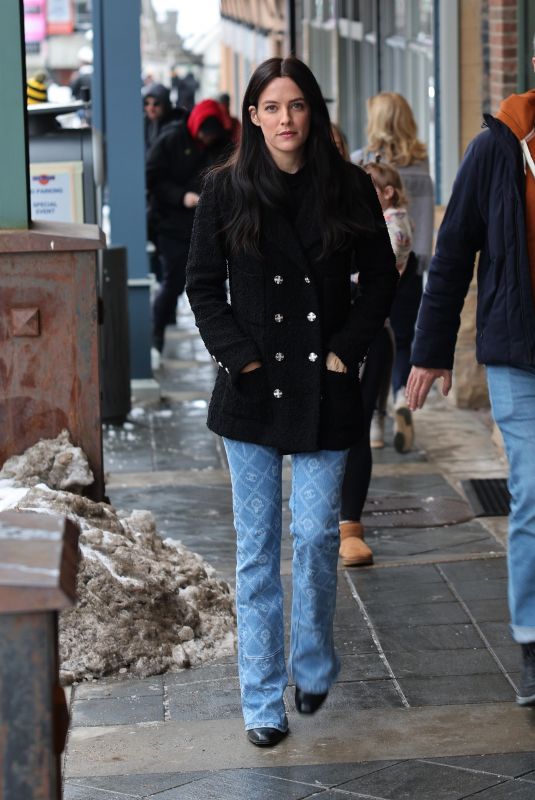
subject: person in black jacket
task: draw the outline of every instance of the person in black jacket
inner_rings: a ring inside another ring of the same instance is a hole
[[[181,108],[173,108],[170,99],[170,90],[162,84],[158,83],[152,83],[147,86],[143,87],[142,92],[144,111],[144,123],[145,149],[147,153],[168,125],[178,122],[186,116],[186,110]]]
[[[149,228],[155,238],[161,269],[161,284],[153,305],[152,346],[161,353],[163,349],[165,329],[174,315],[178,298],[184,290],[186,265],[195,209],[198,202],[203,173],[207,168],[221,160],[228,154],[229,138],[219,103],[213,100],[205,100],[197,104],[185,120],[167,126],[156,140],[147,155],[146,173],[149,202]]]
[[[144,113],[144,126],[145,154],[147,155],[159,137],[170,125],[174,125],[187,115],[186,109],[173,108],[170,99],[170,90],[162,84],[152,82],[142,88],[142,93]],[[161,261],[157,246],[158,236],[153,223],[154,221],[149,197],[148,199],[147,214],[147,231],[148,239],[154,246],[151,250],[151,269],[160,283],[162,278]],[[176,310],[173,309],[170,318],[171,323],[176,319]]]
[[[480,252],[478,271],[477,339],[476,354],[479,362],[485,364],[493,414],[503,436],[510,467],[509,486],[511,497],[508,558],[509,572],[509,600],[512,637],[522,646],[523,670],[516,701],[521,705],[535,705],[535,299],[535,89],[521,95],[512,95],[503,102],[496,118],[486,114],[486,129],[469,145],[455,181],[438,240],[418,318],[412,354],[412,368],[407,386],[407,396],[410,409],[421,408],[434,381],[442,377],[445,396],[451,388],[453,357],[462,306],[472,277],[476,252]]]
[[[289,732],[283,697],[288,680],[284,654],[283,599],[280,575],[283,454],[292,454],[291,530],[294,542],[292,623],[289,668],[295,682],[296,710],[311,715],[321,706],[340,669],[333,642],[341,487],[348,448],[359,439],[363,425],[358,373],[370,343],[385,322],[397,282],[395,262],[378,199],[368,174],[343,160],[334,143],[328,112],[316,80],[306,65],[294,57],[269,59],[256,69],[245,92],[242,110],[242,135],[238,150],[227,165],[212,172],[205,183],[196,213],[187,271],[187,291],[201,336],[219,369],[208,413],[208,427],[224,439],[231,474],[237,546],[237,578],[238,652],[242,706],[248,739],[257,746],[273,746]],[[350,301],[350,274],[359,270],[361,294],[353,306]],[[229,277],[230,303],[225,287]]]

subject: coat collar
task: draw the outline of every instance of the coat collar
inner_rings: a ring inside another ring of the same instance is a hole
[[[270,251],[275,250],[293,262],[306,273],[310,270],[310,260],[309,251],[321,244],[321,231],[315,203],[313,186],[307,189],[297,216],[294,222],[282,211],[271,209],[265,211],[264,224],[264,234],[266,244]]]

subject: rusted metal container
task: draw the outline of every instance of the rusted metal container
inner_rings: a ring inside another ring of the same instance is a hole
[[[74,523],[60,516],[3,511],[0,515],[0,797],[4,800],[61,800],[61,778],[60,759],[65,743],[68,726],[68,713],[63,689],[59,686],[58,641],[58,612],[74,603],[78,555],[78,528]]]
[[[96,226],[35,222],[30,230],[0,230],[0,465],[10,456],[21,453],[42,438],[54,438],[66,427],[74,443],[85,450],[95,477],[95,484],[86,491],[92,499],[101,500],[104,494],[100,400],[96,250],[105,246],[104,236]]]

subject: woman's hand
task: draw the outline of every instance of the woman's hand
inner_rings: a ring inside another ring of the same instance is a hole
[[[187,208],[195,208],[198,204],[200,197],[198,193],[189,191],[184,194],[183,201],[183,205]]]
[[[326,359],[326,366],[327,370],[335,372],[343,373],[347,373],[347,369],[346,365],[342,362],[334,352],[328,352]]]
[[[253,371],[258,368],[262,367],[262,362],[258,361],[253,361],[243,367],[240,371],[241,373],[245,373]]]

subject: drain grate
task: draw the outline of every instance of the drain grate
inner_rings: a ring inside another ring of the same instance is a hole
[[[368,497],[361,520],[366,528],[414,528],[435,527],[456,524],[470,520],[474,516],[468,503],[462,497],[425,497],[409,494],[379,495],[372,492]]]
[[[507,480],[504,478],[494,478],[492,479],[474,479],[462,481],[462,488],[474,512],[474,516],[507,516],[509,513],[510,501],[510,495],[507,486]]]

